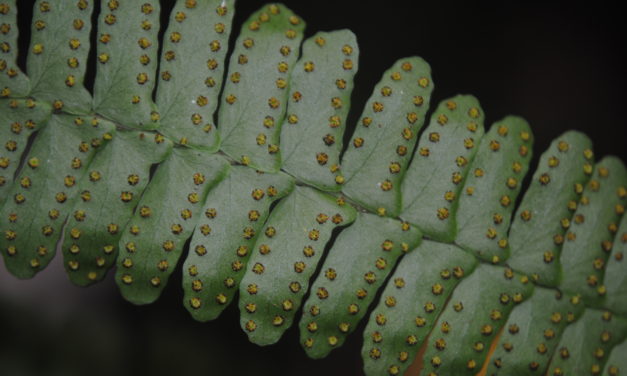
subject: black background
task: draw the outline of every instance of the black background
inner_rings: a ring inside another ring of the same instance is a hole
[[[360,48],[360,70],[356,77],[350,123],[354,123],[380,75],[400,57],[419,55],[431,64],[435,86],[433,103],[459,93],[473,94],[478,97],[486,114],[487,125],[509,114],[521,115],[530,122],[536,138],[534,163],[553,138],[569,129],[581,130],[592,138],[597,159],[613,153],[625,160],[625,138],[623,134],[627,77],[624,56],[626,27],[619,11],[599,4],[507,2],[497,5],[427,1],[312,1],[295,0],[283,2],[307,21],[307,37],[320,30],[351,29],[357,36]],[[239,312],[234,304],[216,321],[203,324],[195,322],[183,308],[179,272],[174,275],[160,300],[151,306],[137,307],[124,301],[118,294],[111,278],[92,288],[82,289],[72,286],[66,279],[58,256],[50,267],[30,281],[17,281],[0,267],[0,374],[7,375],[143,375],[178,374],[217,375],[361,375],[361,325],[344,346],[323,360],[309,360],[300,347],[296,328],[291,328],[277,345],[263,348],[249,343],[239,325]],[[27,48],[32,0],[19,0],[22,52]],[[240,0],[236,7],[234,34],[239,30],[244,20],[264,2]],[[172,4],[163,3],[163,9],[168,12]]]

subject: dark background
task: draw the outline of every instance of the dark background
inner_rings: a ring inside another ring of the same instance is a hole
[[[313,1],[293,0],[283,2],[307,21],[307,37],[320,30],[351,29],[357,36],[360,47],[360,70],[356,77],[350,124],[354,123],[381,73],[401,57],[419,55],[431,64],[435,86],[433,102],[461,93],[473,94],[480,99],[488,125],[508,114],[522,115],[531,123],[536,139],[534,162],[554,137],[569,129],[581,130],[592,138],[597,158],[611,154],[625,158],[625,138],[623,134],[627,77],[623,52],[626,46],[625,25],[619,10],[598,4],[507,2],[497,5],[427,1]],[[119,295],[111,278],[89,289],[78,288],[69,284],[58,256],[50,267],[30,281],[17,281],[0,266],[0,375],[158,375],[162,374],[235,375],[360,375],[362,365],[360,356],[362,324],[344,346],[323,360],[309,360],[300,347],[296,327],[290,329],[278,345],[262,348],[249,343],[239,325],[239,312],[234,304],[216,321],[203,324],[195,322],[183,308],[179,273],[175,273],[161,299],[151,306],[137,307],[124,301]],[[244,20],[264,2],[240,0],[236,7],[234,31],[236,36]],[[32,0],[19,0],[21,30],[29,29]],[[27,48],[28,38],[21,37],[21,51]],[[163,2],[165,12],[172,6]]]

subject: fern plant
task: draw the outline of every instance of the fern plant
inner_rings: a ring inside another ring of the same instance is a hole
[[[494,374],[513,375],[615,374],[626,367],[627,310],[624,253],[627,242],[627,170],[618,158],[606,157],[596,163],[589,138],[572,130],[559,136],[544,153],[525,193],[520,189],[531,164],[533,129],[521,117],[507,116],[484,131],[484,113],[476,97],[460,94],[432,106],[433,81],[429,64],[417,56],[400,59],[382,75],[360,115],[348,145],[343,145],[359,51],[355,36],[348,30],[317,33],[304,41],[305,21],[281,4],[265,5],[245,22],[226,63],[234,0],[178,0],[160,42],[160,5],[154,0],[101,0],[94,47],[89,43],[94,1],[35,1],[26,73],[17,66],[17,1],[1,0],[0,71],[1,110],[0,247],[7,270],[18,278],[31,278],[51,261],[59,247],[70,281],[83,287],[99,282],[115,264],[115,279],[124,298],[137,305],[157,301],[178,262],[182,262],[184,306],[197,321],[215,320],[238,296],[242,329],[256,345],[274,344],[297,319],[303,350],[312,358],[326,357],[365,321],[362,355],[366,375],[402,374],[416,360],[426,375]],[[95,50],[96,75],[92,93],[83,86],[91,48]]]

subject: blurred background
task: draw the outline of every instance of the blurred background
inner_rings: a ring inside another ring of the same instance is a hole
[[[624,55],[626,24],[617,10],[597,2],[584,4],[510,1],[494,6],[467,1],[461,4],[435,1],[314,1],[291,0],[283,2],[307,21],[307,37],[321,30],[348,28],[356,34],[360,47],[360,70],[356,77],[349,124],[354,124],[380,75],[400,57],[419,55],[431,64],[435,86],[433,103],[459,93],[469,93],[478,97],[486,114],[486,126],[509,114],[521,115],[530,122],[536,138],[533,170],[539,155],[556,136],[569,129],[581,130],[592,138],[597,158],[610,154],[626,159],[624,128],[627,75]],[[96,286],[84,290],[69,284],[58,256],[49,267],[31,280],[23,281],[12,278],[0,264],[0,375],[160,375],[164,374],[231,375],[361,375],[361,325],[344,346],[323,360],[309,360],[301,349],[296,328],[291,328],[277,345],[263,348],[249,343],[239,325],[239,311],[234,304],[219,319],[209,323],[196,323],[183,308],[180,272],[174,274],[161,299],[154,305],[139,307],[126,302],[121,298],[111,277]],[[24,31],[20,45],[22,52],[27,49],[33,0],[19,0],[20,30]],[[240,0],[236,8],[234,37],[248,16],[266,2]],[[162,1],[165,21],[172,2]]]

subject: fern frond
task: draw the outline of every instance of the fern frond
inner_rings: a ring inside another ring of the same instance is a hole
[[[0,212],[0,225],[5,235],[0,241],[6,268],[18,278],[30,278],[47,266],[55,254],[57,241],[60,239],[65,218],[71,211],[75,197],[80,196],[82,200],[88,200],[92,197],[89,191],[80,191],[78,185],[99,148],[110,141],[115,130],[114,124],[96,117],[81,117],[63,114],[52,116],[48,122],[39,132],[26,158],[26,162],[18,174],[13,184],[7,193],[7,198]]]
[[[347,30],[316,33],[305,41],[305,21],[281,3],[265,5],[246,20],[229,53],[231,26],[236,24],[234,0],[178,0],[169,15],[161,12],[161,2],[144,0],[62,0],[35,0],[26,75],[18,69],[17,1],[0,0],[0,252],[10,274],[28,279],[46,267],[59,247],[70,281],[83,287],[102,280],[114,264],[117,287],[125,299],[137,305],[155,302],[162,293],[182,257],[183,305],[198,322],[216,319],[239,295],[240,325],[253,344],[272,345],[298,320],[301,346],[310,358],[324,358],[364,326],[362,356],[367,375],[398,375],[421,363],[426,375],[497,374],[507,375],[599,373],[616,374],[624,366],[627,319],[625,266],[627,173],[621,159],[609,156],[595,164],[590,139],[575,130],[564,133],[545,151],[518,208],[516,204],[532,162],[533,131],[524,119],[510,114],[484,132],[486,115],[475,96],[455,95],[430,108],[434,87],[430,64],[418,57],[401,58],[386,71],[354,121],[349,110],[361,54],[355,34]],[[99,20],[92,33],[91,18]]]

